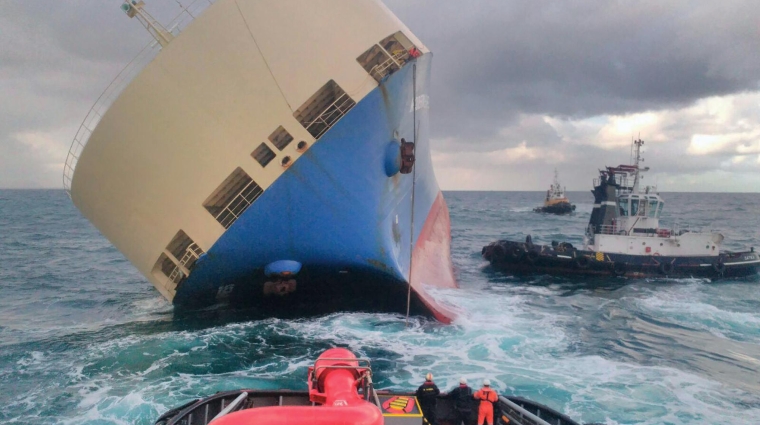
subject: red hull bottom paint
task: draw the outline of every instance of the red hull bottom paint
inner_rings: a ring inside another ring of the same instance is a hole
[[[459,314],[454,309],[440,304],[425,290],[426,286],[441,288],[457,288],[458,285],[454,276],[453,266],[451,261],[450,244],[451,240],[449,212],[445,201],[441,192],[439,192],[431,208],[415,245],[412,257],[411,287],[420,300],[430,311],[436,319],[446,324],[450,324]]]

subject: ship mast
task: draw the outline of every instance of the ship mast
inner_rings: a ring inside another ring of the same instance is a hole
[[[640,151],[641,147],[645,142],[639,138],[638,140],[634,141],[635,149],[635,170],[634,183],[632,189],[632,193],[639,193],[639,188],[640,172],[639,163],[645,160],[641,158]]]
[[[144,9],[145,2],[141,0],[125,0],[121,7],[122,10],[131,18],[136,17],[163,48],[173,40],[174,36],[168,31],[154,18],[146,11]]]

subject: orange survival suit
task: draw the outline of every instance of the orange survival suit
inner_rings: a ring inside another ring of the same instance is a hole
[[[478,425],[482,425],[485,419],[488,425],[494,425],[494,414],[493,403],[498,402],[498,396],[496,392],[491,389],[489,385],[485,385],[472,396],[476,399],[480,401],[478,411]]]

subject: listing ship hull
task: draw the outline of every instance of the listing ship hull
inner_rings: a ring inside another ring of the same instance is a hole
[[[426,114],[410,110],[416,71],[417,91],[427,93],[427,77],[430,55],[425,55],[389,77],[382,86],[369,94],[321,138],[319,142],[287,170],[224,234],[196,264],[191,274],[178,287],[174,301],[175,305],[194,306],[207,304],[222,293],[235,303],[253,304],[272,312],[297,306],[309,310],[325,311],[345,309],[391,311],[404,311],[407,301],[407,279],[412,259],[413,313],[431,312],[438,320],[447,321],[452,314],[427,294],[426,287],[456,287],[450,262],[450,220],[447,206],[434,176],[427,140]],[[389,178],[384,171],[383,161],[394,128],[411,137],[414,114],[418,117],[418,137],[416,145],[416,176],[399,174]],[[264,274],[266,264],[289,258],[303,264],[295,292],[281,296],[264,296],[264,285],[270,279]],[[414,244],[413,255],[409,253],[410,242]]]
[[[606,253],[575,249],[570,244],[544,245],[535,245],[528,243],[502,240],[491,243],[483,248],[482,255],[495,269],[524,274],[578,275],[595,276],[622,276],[639,278],[650,277],[697,277],[714,279],[753,276],[757,274],[760,267],[760,256],[753,251],[730,253],[721,253],[716,256],[667,256],[653,255],[649,256]]]
[[[77,208],[176,306],[194,308],[228,302],[258,307],[264,314],[291,315],[350,310],[424,313],[448,323],[455,313],[435,301],[428,288],[456,288],[450,257],[450,226],[448,210],[433,173],[428,135],[430,52],[388,9],[374,0],[300,2],[292,0],[274,2],[215,0],[201,13],[188,13],[194,20],[173,37],[165,34],[160,52],[122,88],[107,90],[80,127],[66,162],[63,183]]]

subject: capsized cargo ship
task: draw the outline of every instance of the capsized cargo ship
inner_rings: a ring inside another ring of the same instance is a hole
[[[174,306],[200,307],[225,302],[251,304],[268,314],[348,310],[425,313],[449,322],[455,313],[431,297],[429,288],[456,288],[450,257],[450,225],[448,209],[433,173],[428,135],[430,50],[381,3],[374,0],[195,0],[171,25],[163,26],[147,12],[142,1],[128,0],[120,6],[127,16],[140,21],[155,39],[114,81],[89,112],[75,138],[64,167],[64,187],[78,208]]]

